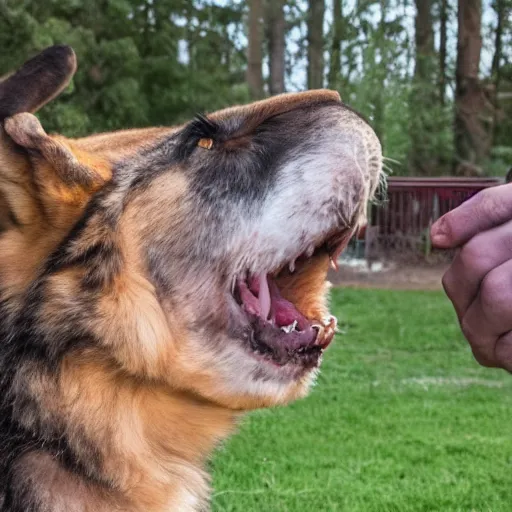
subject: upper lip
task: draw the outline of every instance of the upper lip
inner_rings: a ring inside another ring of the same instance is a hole
[[[331,265],[338,271],[338,266],[337,261],[354,229],[354,225],[341,228],[337,228],[329,232],[328,234],[321,237],[318,243],[312,242],[307,246],[306,250],[302,251],[294,256],[288,261],[282,264],[274,271],[270,271],[269,273],[274,276],[278,275],[287,266],[292,274],[295,270],[296,262],[302,259],[310,258],[317,249],[324,248],[327,252],[331,261]]]

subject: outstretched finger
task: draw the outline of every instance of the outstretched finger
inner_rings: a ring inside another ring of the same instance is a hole
[[[500,225],[505,222],[512,219],[512,183],[500,186],[488,188],[482,191],[442,217],[432,226],[431,235],[433,246],[446,249],[459,247],[479,233]]]

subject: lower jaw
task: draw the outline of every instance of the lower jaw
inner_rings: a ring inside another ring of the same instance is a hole
[[[250,355],[259,361],[285,373],[302,374],[317,369],[320,365],[322,358],[322,352],[319,348],[318,351],[304,355],[300,355],[292,356],[286,360],[279,359],[274,355],[269,355],[258,352],[254,352]]]
[[[306,350],[289,353],[285,351],[278,353],[271,351],[264,351],[261,346],[254,346],[251,342],[246,348],[248,356],[256,360],[262,367],[271,371],[273,375],[279,375],[286,378],[298,378],[305,374],[318,369],[322,361],[323,351],[320,347],[314,347]]]
[[[277,368],[294,368],[305,371],[313,369],[319,366],[323,352],[322,348],[318,346],[305,347],[297,350],[290,350],[285,347],[276,349],[272,349],[254,341],[254,339],[251,339],[249,347],[252,356],[259,360],[269,364]]]

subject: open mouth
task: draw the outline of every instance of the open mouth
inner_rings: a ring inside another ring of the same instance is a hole
[[[234,297],[247,318],[250,328],[248,339],[249,348],[253,355],[280,367],[290,364],[310,369],[318,366],[323,352],[333,340],[336,330],[337,319],[323,310],[325,285],[329,263],[336,269],[339,256],[347,244],[353,229],[344,229],[328,236],[318,245],[313,244],[303,253],[296,258],[283,264],[277,271],[248,275],[237,280],[234,290]]]

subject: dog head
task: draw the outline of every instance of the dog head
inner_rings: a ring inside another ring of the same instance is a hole
[[[138,382],[155,381],[237,410],[284,403],[304,395],[313,381],[323,353],[334,336],[335,324],[326,304],[326,277],[330,260],[335,261],[364,216],[368,199],[373,196],[381,171],[381,148],[375,133],[361,117],[343,104],[335,91],[315,91],[285,95],[199,117],[180,127],[111,134],[72,141],[47,135],[31,112],[59,91],[75,68],[70,50],[54,49],[45,54],[54,56],[61,74],[52,71],[47,59],[39,56],[39,72],[53,76],[51,88],[44,79],[28,86],[27,102],[10,103],[13,89],[26,89],[27,73],[17,73],[0,86],[0,111],[4,120],[0,166],[0,189],[3,197],[0,260],[1,278],[19,296],[31,285],[40,307],[41,343],[59,360],[87,347],[114,362]]]

